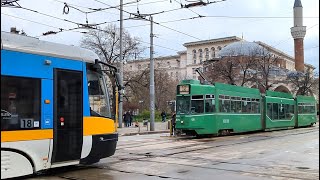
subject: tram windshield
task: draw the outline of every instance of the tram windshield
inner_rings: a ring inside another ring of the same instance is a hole
[[[189,114],[190,110],[190,97],[188,96],[177,96],[176,105],[177,110],[177,114]]]
[[[87,69],[88,88],[89,94],[89,98],[91,113],[92,116],[98,116],[111,117],[110,104],[108,90],[107,92],[106,80],[102,74],[91,69]]]

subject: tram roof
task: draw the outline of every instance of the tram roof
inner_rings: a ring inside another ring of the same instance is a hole
[[[282,98],[286,98],[293,99],[293,95],[288,93],[283,92],[271,91],[267,90],[266,92],[266,96],[277,97]]]
[[[44,55],[69,59],[76,60],[93,63],[97,59],[101,59],[93,51],[79,47],[61,44],[40,40],[36,38],[22,35],[5,32],[1,32],[1,49],[23,52],[27,53]]]

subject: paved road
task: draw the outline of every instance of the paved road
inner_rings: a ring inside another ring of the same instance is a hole
[[[139,180],[144,179],[149,180],[158,179],[205,180],[219,179],[232,180],[258,180],[269,179],[284,180],[293,179],[304,180],[319,179],[319,125],[311,128],[306,128],[267,132],[244,134],[232,136],[208,138],[197,139],[189,138],[179,138],[169,137],[168,134],[159,134],[128,136],[120,137],[116,153],[114,156],[103,160],[96,164],[91,166],[86,166],[63,168],[57,169],[43,176],[37,176],[29,179],[37,180],[42,179],[69,179],[92,180],[104,179],[105,180]]]

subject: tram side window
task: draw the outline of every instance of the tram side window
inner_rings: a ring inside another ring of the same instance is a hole
[[[229,96],[219,95],[219,106],[220,112],[230,112],[230,98]]]
[[[291,119],[293,117],[294,113],[294,106],[292,105],[287,104],[283,105],[285,106],[285,119]]]
[[[40,128],[40,112],[41,94],[40,96],[41,81],[40,79],[19,77],[1,76],[1,130],[12,130],[33,129]]]
[[[309,107],[309,113],[315,113],[315,105],[312,105],[312,103]]]
[[[259,113],[260,111],[260,106],[259,99],[251,99],[252,106],[252,110],[251,113]]]
[[[298,113],[301,114],[304,112],[304,106],[300,103],[299,102],[298,109]]]
[[[272,119],[272,106],[273,108],[272,104],[273,103],[267,103],[267,116]]]
[[[279,119],[278,103],[277,105],[277,103],[273,103],[273,107],[272,110],[273,108],[272,115],[271,119]]]
[[[285,119],[285,111],[287,110],[284,105],[285,104],[279,104],[279,119]]]
[[[214,112],[215,110],[215,102],[214,95],[206,95],[205,106],[205,111],[206,113],[210,112]]]
[[[310,114],[315,113],[315,105],[311,103],[299,103],[298,110],[299,113],[302,114]]]
[[[242,112],[241,107],[241,98],[239,97],[231,97],[231,102],[230,100],[231,108],[231,112],[234,113],[240,113]]]
[[[251,113],[251,103],[250,98],[242,98],[242,112],[245,113]]]
[[[204,111],[204,102],[203,95],[193,95],[191,101],[191,113],[203,113]]]
[[[106,85],[106,81],[104,77],[101,74],[91,70],[87,70],[88,85],[89,99],[91,111],[91,115],[94,116],[98,116],[111,117],[110,106],[109,98]]]

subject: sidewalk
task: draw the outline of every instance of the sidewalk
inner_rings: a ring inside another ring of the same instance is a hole
[[[143,122],[139,123],[140,127],[133,127],[135,126],[128,127],[124,127],[124,125],[123,124],[122,128],[118,128],[117,131],[119,135],[120,136],[124,136],[137,135],[148,134],[165,133],[169,133],[170,129],[169,131],[168,125],[168,121],[164,122],[155,122],[154,124],[155,126],[154,131],[150,131],[150,123],[148,123],[148,126],[143,126]]]

